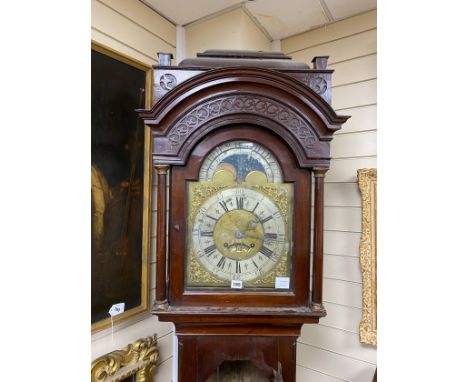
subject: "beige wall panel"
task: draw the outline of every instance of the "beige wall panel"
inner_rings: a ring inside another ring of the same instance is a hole
[[[343,380],[332,377],[327,375],[302,366],[296,365],[296,382],[342,382]]]
[[[156,370],[154,374],[154,382],[172,382],[172,364],[173,358],[171,357],[165,361],[157,366]]]
[[[377,154],[377,135],[376,131],[370,131],[366,132],[359,132],[335,136],[331,144],[331,154],[332,158],[344,158],[366,156],[373,156]]]
[[[155,287],[156,285],[156,274],[155,270],[156,264],[155,262],[151,263],[150,264],[150,288]]]
[[[327,172],[325,180],[327,182],[357,182],[357,177],[356,173],[357,169],[364,168],[372,168],[377,167],[377,159],[375,155],[371,157],[354,158],[338,159],[332,159],[331,161],[330,170]]]
[[[354,257],[359,257],[359,250],[360,238],[361,234],[352,232],[332,231],[324,230],[324,252],[327,254],[331,254]]]
[[[348,206],[361,207],[361,196],[358,185],[355,183],[325,183],[325,193],[324,204],[327,206],[342,206],[346,207]]]
[[[356,283],[339,280],[324,278],[323,283],[323,299],[324,301],[347,306],[358,308],[362,308],[362,284]]]
[[[152,211],[151,214],[151,237],[156,237],[157,219],[157,211]]]
[[[338,328],[344,330],[355,333],[359,333],[359,326],[361,319],[362,313],[361,309],[330,303],[323,303],[327,311],[327,316],[320,319],[320,325]]]
[[[157,186],[156,184],[155,186],[153,181],[152,190],[152,197],[151,199],[152,203],[151,210],[153,211],[157,211]]]
[[[373,104],[377,102],[377,80],[368,80],[363,82],[333,88],[332,104],[334,109],[338,111],[341,109]],[[341,115],[341,112],[337,113]]]
[[[324,277],[336,279],[361,283],[362,281],[361,272],[359,264],[359,258],[354,257],[342,256],[331,255],[325,254],[324,257],[324,269],[323,267]]]
[[[173,352],[173,340],[174,332],[169,333],[163,336],[158,336],[157,342],[158,341],[157,347],[159,352],[159,355],[158,364],[160,364],[166,361],[171,358],[172,358]]]
[[[366,131],[373,130],[377,129],[377,105],[370,105],[366,106],[347,109],[343,109],[338,113],[342,115],[347,115],[351,116],[343,126],[343,128],[335,133],[335,137],[338,135],[361,131]]]
[[[345,38],[307,48],[291,54],[294,60],[308,62],[308,63],[312,60],[314,56],[321,56],[325,55],[329,56],[329,64],[331,64],[374,53],[377,51],[377,38],[376,29],[363,32]],[[308,45],[312,44],[313,40],[311,40]]]
[[[243,11],[240,8],[227,13],[186,27],[186,58],[194,58],[198,52],[202,52],[208,49],[240,49],[240,32],[239,28]]]
[[[146,29],[153,34],[166,41],[166,42],[174,47],[176,46],[176,27],[170,22],[151,9],[139,0],[97,0],[100,2],[105,4],[119,13],[132,20],[132,21]]]
[[[377,78],[377,54],[372,54],[366,56],[355,58],[332,65],[329,66],[329,69],[334,69],[332,84],[336,87],[342,85],[365,80]]]
[[[354,34],[374,28],[377,26],[377,12],[375,10],[356,16],[316,29],[294,36],[281,40],[282,50],[287,54],[315,45],[320,44],[345,37]]]
[[[338,329],[317,325],[310,324],[302,326],[301,337],[297,340],[302,343],[327,350],[350,357],[355,358],[371,363],[376,364],[376,355],[375,348],[370,346],[364,345],[359,342],[359,335],[355,333],[351,333]]]
[[[92,27],[97,30],[109,36],[123,44],[130,47],[149,58],[155,57],[157,51],[163,51],[175,54],[175,48],[158,37],[155,36],[125,17],[117,13],[110,8],[96,0],[91,2],[92,8]]]
[[[325,196],[324,205],[326,206],[361,207],[361,199],[357,183],[351,182],[349,183],[325,183]],[[314,205],[314,191],[312,188],[312,208]]]
[[[354,207],[324,207],[324,227],[326,230],[343,231],[357,232],[361,232],[361,209]]]
[[[151,263],[155,263],[156,261],[156,237],[152,237],[151,240],[151,247],[150,261]]]
[[[241,39],[240,41],[241,45],[238,49],[250,50],[254,50],[271,51],[271,42],[259,28],[255,24],[249,16],[242,9],[241,18],[241,23],[242,27],[240,29],[241,35]]]
[[[298,343],[297,348],[297,364],[317,371],[333,377],[339,378],[344,381],[361,382],[371,382],[375,369],[375,365],[328,351],[320,349],[310,346]]]
[[[111,351],[121,349],[140,338],[146,337],[156,333],[160,337],[172,332],[173,328],[171,323],[159,322],[156,317],[151,316],[130,326],[124,327],[125,323],[121,324],[118,326],[114,326],[114,345],[112,342],[111,330],[110,328],[97,333],[92,336],[92,344],[91,357],[94,359]]]
[[[145,54],[141,53],[117,40],[97,30],[92,28],[91,31],[91,38],[92,40],[112,49],[146,64],[152,65],[157,63],[156,59],[149,57]]]
[[[357,233],[361,232],[361,208],[357,207],[325,206],[324,209],[324,231],[336,231],[357,232]],[[314,224],[312,218],[311,225],[311,235],[312,233]],[[314,210],[312,206],[311,212],[311,216],[313,216]]]
[[[271,42],[255,24],[242,8],[239,8],[227,13],[186,27],[186,39],[187,57],[196,57],[196,53],[204,51],[208,49],[231,49],[258,50],[269,51],[271,46]]]

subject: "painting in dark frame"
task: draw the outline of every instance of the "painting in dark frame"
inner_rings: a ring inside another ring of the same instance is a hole
[[[137,118],[135,109],[144,107],[147,70],[130,65],[127,60],[119,60],[118,55],[92,49],[91,54],[91,258],[91,321],[93,328],[106,326],[98,324],[109,319],[109,310],[113,304],[125,302],[125,317],[129,312],[147,310],[147,269],[145,235],[146,228],[144,223],[146,187],[144,162],[145,158],[145,139],[144,126]]]

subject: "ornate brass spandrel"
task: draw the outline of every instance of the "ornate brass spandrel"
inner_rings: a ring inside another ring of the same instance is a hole
[[[190,225],[198,212],[200,206],[210,197],[220,191],[227,188],[232,187],[236,183],[230,184],[215,184],[211,182],[190,182],[189,184],[188,201],[189,213],[188,217],[189,229],[191,229]]]
[[[210,285],[216,285],[225,284],[227,285],[225,281],[221,279],[217,278],[210,272],[200,265],[200,263],[196,260],[192,250],[189,255],[189,265],[187,274],[189,283],[193,286],[199,285],[203,286]]]
[[[375,168],[358,170],[358,182],[361,193],[362,207],[362,229],[360,245],[360,263],[362,275],[362,317],[359,330],[360,336],[360,342],[373,345],[377,345],[377,240],[377,171]]]
[[[263,277],[255,280],[251,283],[255,286],[260,285],[275,285],[275,281],[276,277],[289,277],[290,262],[290,258],[288,252],[284,252],[279,261],[277,265],[270,273]]]
[[[143,339],[139,339],[132,344],[127,345],[124,349],[111,352],[94,360],[91,365],[91,382],[117,382],[122,381],[130,376],[135,375],[135,382],[153,382],[153,374],[159,355],[157,348],[157,336],[155,334]]]

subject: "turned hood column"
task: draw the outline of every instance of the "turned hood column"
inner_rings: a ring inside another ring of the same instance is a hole
[[[326,168],[314,168],[313,170],[315,183],[314,194],[314,224],[313,247],[313,274],[312,297],[312,308],[315,310],[324,310],[322,303],[322,290],[323,268],[323,253],[324,201],[324,181],[325,173],[329,170]]]
[[[157,310],[167,305],[167,282],[166,259],[166,193],[167,177],[169,166],[165,165],[155,165],[154,167],[156,171],[158,180],[157,195],[157,208],[158,212],[157,219],[157,236],[156,259],[156,299],[152,310]]]

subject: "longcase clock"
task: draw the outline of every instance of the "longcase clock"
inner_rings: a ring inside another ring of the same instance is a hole
[[[153,165],[158,175],[156,297],[153,312],[161,321],[174,322],[178,341],[178,378],[180,382],[210,381],[225,363],[249,364],[257,373],[257,381],[295,381],[296,341],[303,323],[317,323],[326,313],[322,303],[323,225],[324,178],[330,164],[330,143],[332,136],[349,117],[336,115],[330,104],[332,70],[326,69],[327,57],[315,57],[313,69],[282,54],[241,51],[206,51],[194,59],[187,59],[172,67],[168,55],[160,54],[160,65],[154,67],[154,97],[152,110],[139,110],[139,115],[151,129],[153,140]],[[314,197],[314,209],[311,217],[312,193]]]

